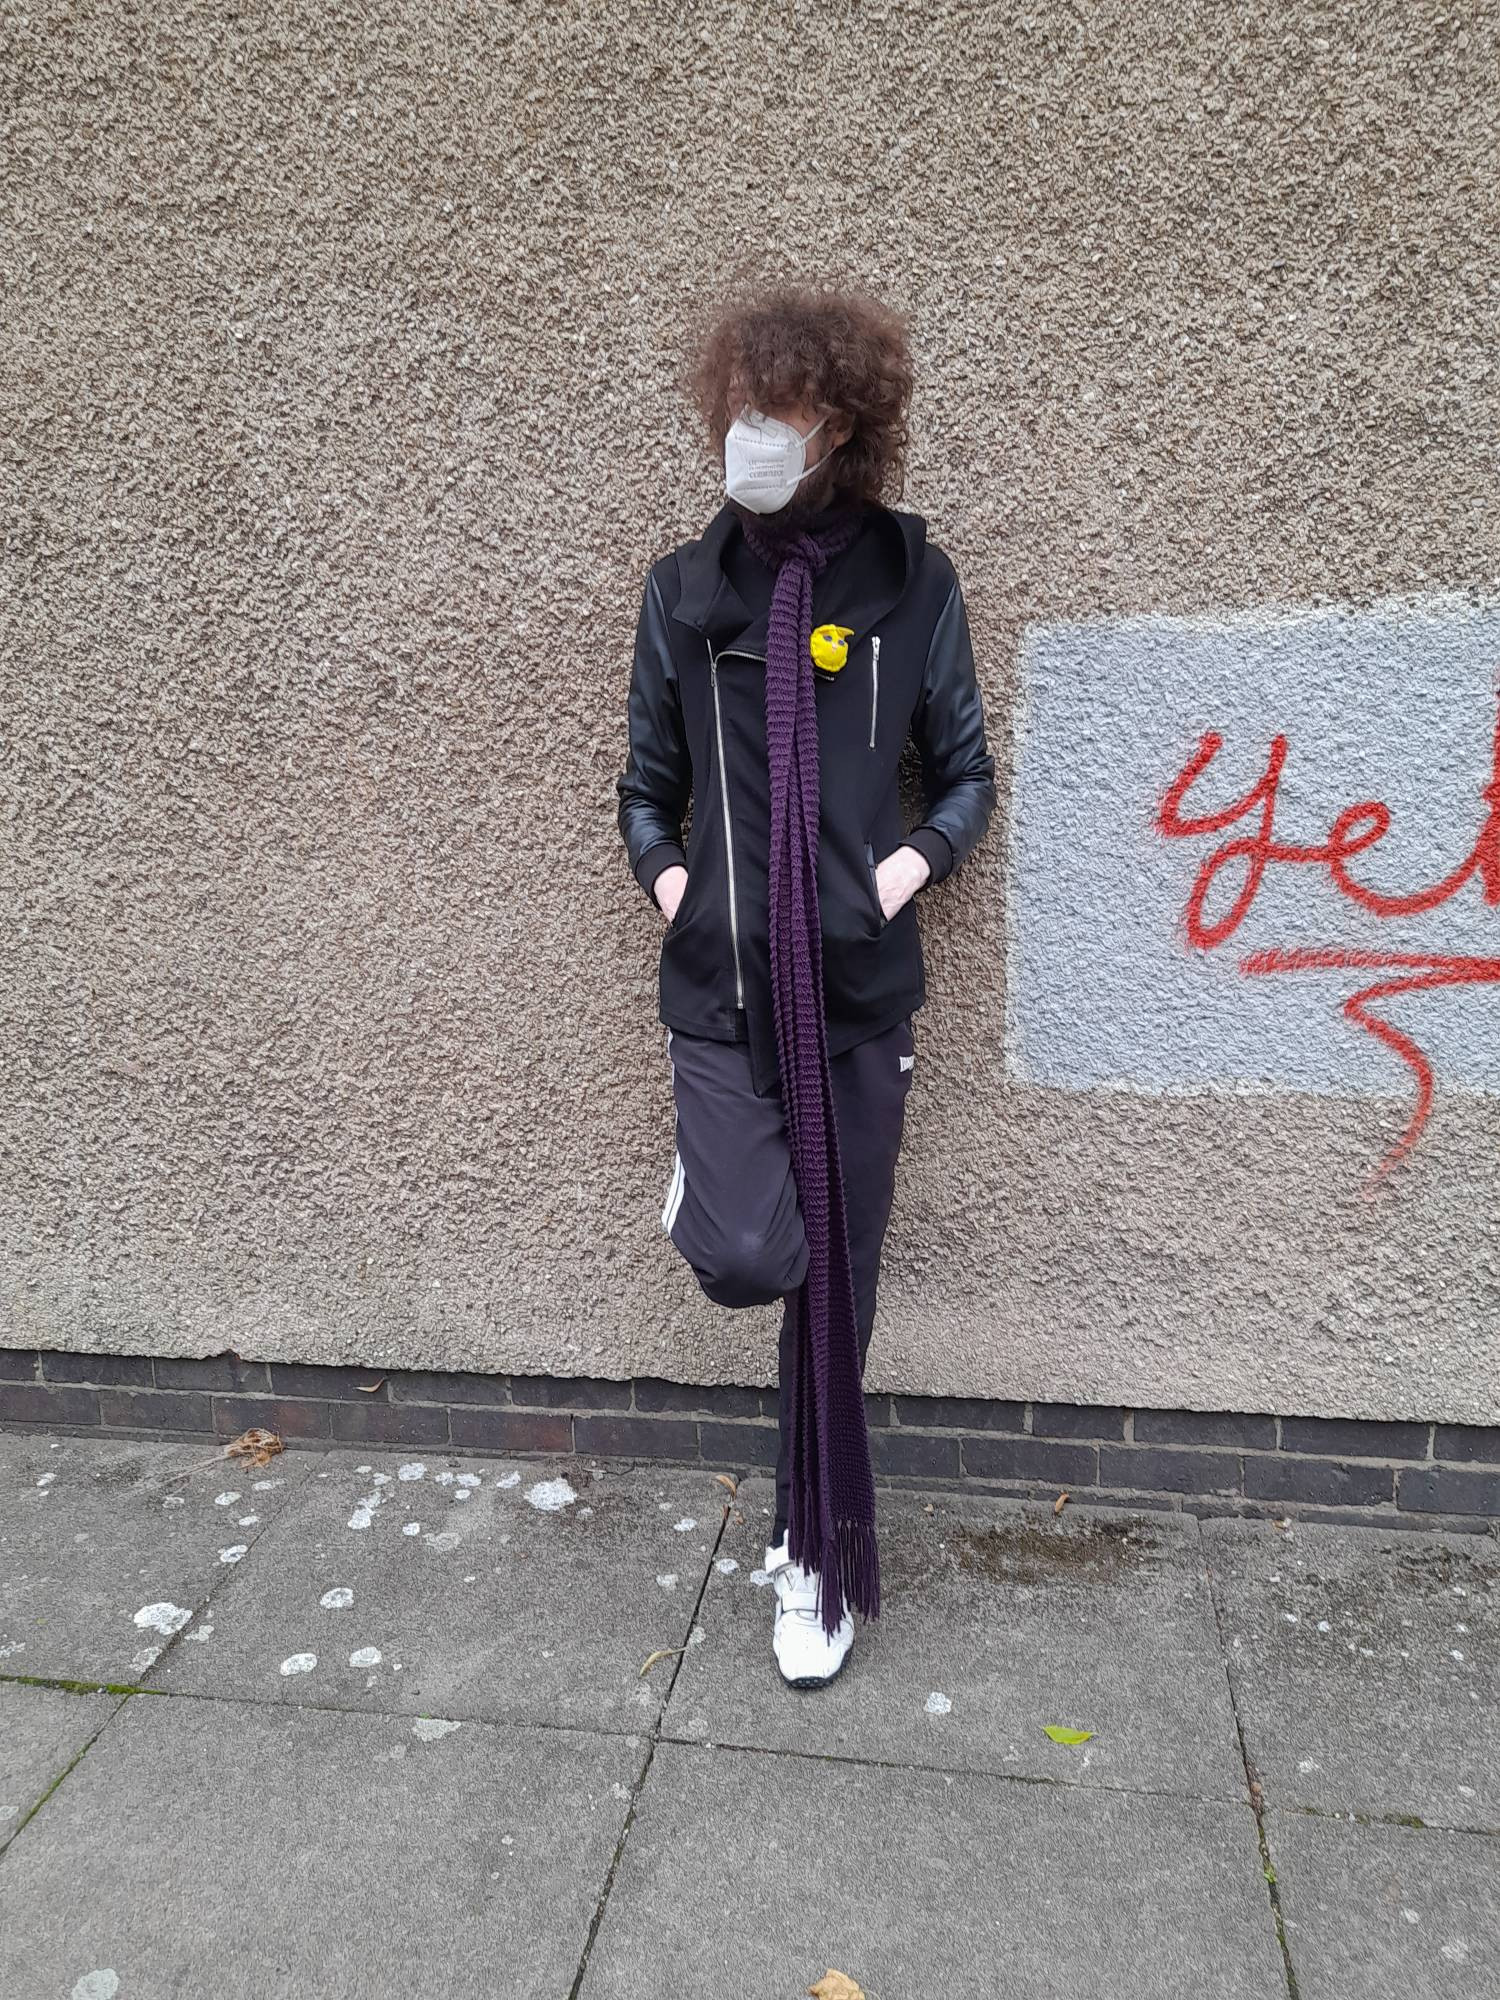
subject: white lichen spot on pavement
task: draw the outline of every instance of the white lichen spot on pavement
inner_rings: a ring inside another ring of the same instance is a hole
[[[145,1605],[134,1614],[135,1625],[169,1636],[181,1630],[191,1619],[193,1612],[166,1601]]]
[[[437,1740],[458,1730],[462,1725],[456,1721],[427,1718],[423,1717],[416,1720],[412,1726],[412,1733],[423,1741],[429,1742]]]
[[[576,1502],[578,1496],[565,1476],[548,1481],[538,1481],[527,1489],[525,1497],[532,1506],[540,1511],[559,1511]]]

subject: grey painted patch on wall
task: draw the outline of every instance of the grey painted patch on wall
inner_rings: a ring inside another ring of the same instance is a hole
[[[1032,625],[1023,637],[1010,855],[1007,1071],[1018,1080],[1066,1088],[1257,1089],[1412,1095],[1419,1087],[1412,1060],[1341,1009],[1349,999],[1379,983],[1442,975],[1444,985],[1372,998],[1368,1006],[1430,1061],[1435,1087],[1500,1094],[1500,741],[1500,602],[1455,593],[1384,601],[1372,607],[1271,611],[1199,618],[1146,617]],[[1222,741],[1178,799],[1179,825],[1220,816],[1220,826],[1171,834],[1159,821],[1164,798],[1206,746],[1206,731]],[[1207,877],[1196,933],[1188,925],[1195,885]],[[1364,802],[1389,809],[1385,832],[1375,812],[1347,813]]]

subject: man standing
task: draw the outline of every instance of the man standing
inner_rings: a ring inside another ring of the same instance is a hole
[[[994,775],[958,578],[919,517],[887,505],[900,484],[913,371],[903,322],[877,303],[845,294],[794,289],[771,292],[726,311],[703,345],[693,379],[700,413],[724,466],[726,501],[702,535],[655,562],[646,580],[628,699],[628,764],[617,782],[620,830],[635,878],[666,916],[659,989],[676,1104],[676,1153],[662,1224],[710,1299],[729,1307],[784,1301],[779,1351],[780,1440],[776,1518],[765,1564],[775,1586],[774,1657],[793,1686],[821,1686],[842,1667],[853,1639],[853,1613],[879,1614],[879,1572],[862,1380],[915,1052],[910,1018],[926,997],[914,895],[953,871],[983,835],[994,805]],[[897,765],[909,739],[920,753],[925,812],[913,829],[902,825]]]

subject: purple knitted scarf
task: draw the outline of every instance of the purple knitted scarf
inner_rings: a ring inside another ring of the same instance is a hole
[[[776,524],[740,513],[748,545],[774,571],[764,684],[770,790],[769,953],[781,1096],[809,1257],[805,1280],[786,1305],[792,1317],[792,1426],[788,1542],[792,1560],[819,1574],[821,1623],[831,1635],[841,1619],[845,1599],[867,1619],[879,1613],[879,1575],[873,1481],[864,1403],[843,1179],[827,1049],[817,880],[820,784],[814,669],[811,653],[813,579],[853,540],[860,516],[830,511],[825,523]]]

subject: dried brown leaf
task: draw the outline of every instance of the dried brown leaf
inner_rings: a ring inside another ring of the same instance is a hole
[[[1067,1502],[1070,1496],[1067,1491],[1061,1491],[1053,1503],[1053,1511],[1055,1516],[1060,1514]]]
[[[250,1468],[259,1469],[269,1463],[272,1456],[285,1449],[283,1442],[274,1432],[258,1428],[251,1428],[207,1458],[180,1469],[160,1482],[153,1482],[169,1487],[185,1483],[194,1471],[218,1464],[231,1457],[245,1457]]]
[[[644,1678],[653,1666],[660,1661],[686,1651],[686,1646],[676,1648],[660,1649],[652,1652],[645,1661],[639,1671],[638,1678]]]
[[[818,1982],[806,1990],[815,2000],[866,2000],[863,1991],[846,1973],[830,1968]]]
[[[273,1457],[285,1450],[284,1443],[277,1434],[267,1429],[252,1427],[225,1446],[223,1456],[227,1458],[243,1458],[250,1468],[259,1469],[268,1464]]]
[[[721,1473],[715,1476],[717,1482],[723,1484],[728,1490],[732,1497],[737,1495],[737,1479],[727,1474]]]
[[[368,1385],[357,1385],[360,1393],[375,1393],[383,1384],[386,1378],[382,1377],[375,1383]]]

